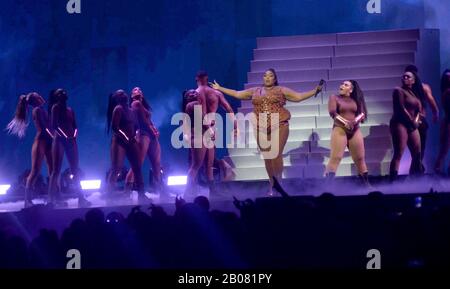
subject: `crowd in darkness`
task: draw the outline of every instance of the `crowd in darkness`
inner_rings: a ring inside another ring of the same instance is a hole
[[[136,207],[126,216],[115,212],[105,215],[102,210],[97,208],[89,210],[83,218],[74,219],[60,236],[53,230],[41,229],[38,236],[29,241],[22,237],[9,234],[0,230],[0,268],[66,268],[67,259],[66,252],[70,249],[79,249],[82,269],[97,268],[229,268],[237,269],[256,268],[287,268],[340,268],[365,269],[367,261],[366,253],[370,249],[380,250],[383,268],[440,268],[448,266],[447,262],[450,258],[450,207],[440,194],[428,194],[423,196],[423,202],[418,205],[414,203],[415,196],[406,197],[402,202],[394,202],[381,193],[374,192],[365,197],[355,198],[337,197],[326,193],[316,198],[273,198],[241,201],[235,200],[235,206],[240,209],[240,216],[234,213],[210,210],[208,198],[198,196],[192,204],[176,199],[176,210],[173,216],[166,213],[162,207],[153,206],[147,211],[143,208]]]

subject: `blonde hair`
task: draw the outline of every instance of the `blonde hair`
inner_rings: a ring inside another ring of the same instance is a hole
[[[18,102],[14,118],[9,122],[6,128],[9,134],[13,134],[18,136],[19,138],[23,138],[25,135],[26,130],[28,126],[28,123],[26,118],[28,102],[29,102],[30,94],[26,95],[21,95]]]

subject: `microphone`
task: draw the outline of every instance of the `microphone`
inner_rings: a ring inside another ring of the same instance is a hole
[[[316,94],[315,92],[314,97],[318,97],[316,96],[322,91],[323,87],[324,83],[325,85],[325,80],[323,79],[321,79],[318,86],[322,87],[321,88],[316,90]]]

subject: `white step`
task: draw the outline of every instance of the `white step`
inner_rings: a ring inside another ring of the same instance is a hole
[[[392,97],[393,87],[388,89],[364,90],[365,100],[369,107],[371,105],[370,103],[382,101],[383,102],[392,102]],[[330,95],[337,95],[337,86],[335,91],[330,90],[323,93],[323,98],[321,97],[322,95],[320,94],[315,98],[311,98],[305,101],[299,103],[287,101],[286,106],[289,110],[291,107],[302,106],[318,105],[327,104]],[[249,108],[253,109],[252,101],[241,101],[241,108],[245,108],[245,109]]]
[[[331,144],[330,135],[320,140],[315,140],[311,141],[305,140],[295,140],[290,137],[283,152],[283,155],[288,155],[307,154],[312,158],[320,156],[328,158],[330,154]],[[391,136],[366,136],[364,138],[366,153],[366,158],[371,160],[378,159],[383,151],[385,153],[389,152],[389,156],[391,156]],[[237,153],[239,154],[229,154],[234,159],[243,157],[260,159],[260,154],[254,149],[251,154]],[[252,137],[250,146],[256,146],[256,141]],[[348,148],[346,148],[344,152],[348,152]],[[387,143],[380,143],[384,141]],[[316,158],[314,162],[318,161]]]
[[[284,179],[295,178],[323,178],[325,170],[325,165],[316,164],[318,165],[312,165],[302,166],[304,165],[288,166],[284,166],[283,177]],[[236,175],[235,181],[252,180],[268,180],[267,171],[266,173],[265,167],[253,167],[249,168],[235,168],[234,171]],[[368,162],[367,164],[370,175],[386,175],[389,171],[389,162],[373,163]],[[336,176],[344,176],[357,175],[357,171],[356,166],[352,163],[341,164],[336,172]]]
[[[392,149],[386,150],[381,150],[373,149],[366,151],[366,156],[365,158],[366,162],[390,162],[392,158]],[[307,165],[323,164],[327,164],[330,158],[330,152],[331,151],[327,150],[322,152],[316,152],[307,154]],[[349,164],[353,163],[353,160],[349,152],[350,151],[346,151],[342,160],[340,164]]]
[[[387,136],[375,137],[364,138],[365,147],[366,151],[370,151],[374,150],[381,151],[386,151],[390,149],[392,149],[392,143],[390,135]],[[316,142],[314,142],[314,145],[318,145],[316,147],[312,146],[311,148],[311,152],[319,152],[324,150],[322,149],[326,149],[329,150],[331,147],[330,140],[320,140]],[[345,150],[348,151],[348,149]]]
[[[294,59],[317,58],[330,57],[334,56],[334,47],[330,46],[325,46],[321,47],[315,47],[293,48],[267,49],[254,49],[254,60],[279,60]]]
[[[306,153],[310,152],[310,143],[307,141],[288,141],[283,151],[283,154],[286,154],[290,152],[293,153],[302,153],[300,152]],[[228,149],[229,155],[230,157],[239,156],[252,156],[259,155],[258,149],[256,147],[256,142],[254,142],[249,144],[250,148],[249,147],[245,148],[232,148]]]
[[[300,141],[294,140],[290,138],[287,142],[283,151],[283,154],[309,153],[312,152],[316,153],[325,152],[329,152],[331,146],[329,136],[328,139],[323,138],[323,139],[311,141]],[[392,143],[390,135],[386,135],[384,136],[369,136],[364,138],[365,143],[365,147],[368,152],[374,150],[379,151],[381,150],[386,151],[392,148]],[[254,137],[249,139],[249,144],[244,148],[232,148],[228,149],[230,157],[241,156],[252,156],[254,157],[259,155],[259,152],[257,148],[256,142]]]
[[[308,166],[327,165],[330,158],[330,150],[324,150],[323,152],[307,153],[291,153],[283,155],[283,162],[284,166],[306,166],[308,169]],[[239,156],[227,157],[227,161],[235,168],[251,168],[264,167],[265,165],[264,161],[258,154],[253,156]],[[392,150],[383,151],[379,150],[371,150],[369,154],[366,155],[366,163],[371,163],[390,162],[392,158]],[[347,164],[353,164],[354,162],[349,152],[346,151],[340,165]]]
[[[390,162],[367,162],[368,170],[370,175],[378,176],[379,175],[387,175],[389,172],[389,168]],[[323,178],[324,173],[325,169],[325,165],[322,165],[308,165],[303,174],[304,178]],[[358,175],[357,167],[353,164],[341,164],[338,168],[336,174],[337,177],[344,176],[349,176],[354,175],[352,176]]]
[[[287,71],[295,70],[316,69],[331,69],[331,63],[332,59],[329,57],[322,58],[297,59],[281,60],[272,60],[262,61],[264,60],[256,61],[251,61],[251,72],[265,72],[267,69],[272,68],[276,70],[276,71],[280,70]]]
[[[297,142],[301,141],[305,141],[314,140],[316,137],[317,133],[314,133],[315,129],[310,128],[306,129],[295,129],[291,127],[290,126],[289,132],[289,136],[288,141],[297,141]],[[251,143],[252,145],[256,145],[256,140],[252,127],[251,129],[250,127],[248,135],[249,133],[248,143]]]
[[[257,38],[257,48],[275,48],[298,47],[326,46],[336,45],[337,41],[337,37],[336,34],[322,34],[318,35],[310,35],[292,36],[270,37]]]
[[[366,101],[366,106],[370,117],[371,114],[376,114],[385,113],[392,114],[393,110],[393,106],[392,101],[376,101],[378,102],[373,102],[367,103]],[[329,104],[321,104],[323,105],[319,105],[319,116],[329,116],[328,105]],[[290,107],[289,109],[291,111],[292,111]]]
[[[389,122],[392,115],[392,90],[401,83],[400,77],[407,65],[416,63],[416,55],[420,38],[420,30],[415,29],[407,30],[377,31],[320,35],[289,36],[258,38],[253,60],[245,88],[261,86],[263,73],[269,68],[275,68],[281,85],[302,92],[315,88],[320,77],[328,81],[323,93],[318,96],[300,103],[287,102],[286,107],[291,113],[289,138],[283,153],[285,166],[284,178],[312,178],[323,177],[325,166],[329,159],[332,121],[328,114],[328,100],[330,95],[336,94],[342,81],[352,79],[358,81],[364,93],[370,119],[360,127],[364,137],[366,152],[366,161],[371,175],[385,175],[389,173],[389,166],[392,155],[392,143],[389,128]],[[250,126],[247,144],[250,148],[229,149],[230,157],[236,166],[237,180],[267,179],[263,161],[260,156],[256,147],[256,141]],[[357,170],[347,150],[337,172],[338,176],[357,175]],[[242,101],[238,112],[247,113],[253,110],[252,101]]]
[[[417,41],[409,41],[407,42],[400,42],[384,43],[364,44],[346,45],[336,46],[334,56],[345,56],[368,55],[374,55],[387,54],[398,53],[417,52]]]
[[[303,129],[297,129],[290,127],[289,132],[289,137],[288,141],[311,141],[326,140],[330,140],[332,130],[332,126],[325,128]],[[380,137],[389,136],[390,134],[389,126],[385,125],[368,125],[366,126],[361,126],[360,129],[364,137]],[[248,143],[251,143],[252,145],[256,145],[256,140],[251,126],[248,133]]]
[[[323,149],[329,150],[329,143],[331,139],[331,129],[330,134],[322,135],[316,134],[312,134],[308,136],[302,135],[293,137],[289,136],[286,146],[290,148],[292,147],[297,148],[300,144],[305,148],[308,144],[310,147],[310,152],[319,152]],[[384,142],[380,148],[386,149],[387,146],[392,143],[391,138],[389,134],[385,135],[374,135],[369,132],[365,131],[363,133],[364,141],[371,144],[367,145],[367,150],[374,150],[381,151],[377,145],[381,143],[379,142]],[[248,146],[252,147],[256,147],[256,140],[254,136],[253,136],[248,139]],[[322,148],[321,144],[328,142],[327,146],[323,147]],[[302,148],[301,152],[306,152]],[[285,148],[284,153],[287,153]]]
[[[313,70],[306,70],[284,71],[277,71],[277,77],[279,82],[296,81],[317,81],[321,79],[328,79],[328,70],[324,69],[319,70],[315,69]],[[248,82],[258,83],[263,84],[263,78],[264,72],[249,72],[247,75]]]
[[[347,44],[372,43],[381,43],[401,41],[412,41],[420,39],[420,30],[416,29],[409,30],[402,30],[380,31],[359,32],[343,33],[337,33],[337,41],[338,45]]]
[[[406,66],[415,62],[415,52],[407,52],[405,53],[382,54],[374,55],[345,56],[335,57],[331,58],[332,65],[333,69],[338,68],[365,67],[370,66],[400,65]]]
[[[264,167],[254,167],[252,168],[235,168],[234,171],[236,175],[235,181],[244,180],[268,180],[267,172]],[[304,166],[299,165],[299,166],[289,166],[284,167],[283,178],[303,178]]]
[[[250,156],[235,156],[229,157],[230,163],[236,168],[243,168],[260,167],[264,167],[264,161],[260,155],[254,155]],[[283,161],[284,165],[288,166],[299,165],[307,165],[308,157],[308,153],[294,153],[283,156]]]
[[[355,78],[354,80],[358,81],[360,86],[363,91],[369,90],[382,89],[393,89],[400,84],[400,77],[384,77],[382,78]],[[301,82],[284,82],[280,83],[281,86],[285,86],[298,91],[304,91],[312,89],[317,85],[317,81],[305,81]],[[332,80],[327,82],[327,90],[331,90],[336,91],[342,82],[348,79],[344,79],[340,80]],[[245,89],[253,87],[260,87],[262,83],[245,83]]]
[[[334,68],[329,71],[329,80],[342,79],[367,78],[388,77],[402,77],[405,67],[405,65],[387,65],[385,66],[358,67],[344,68]]]

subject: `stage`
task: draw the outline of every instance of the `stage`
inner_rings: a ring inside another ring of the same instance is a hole
[[[175,196],[183,196],[184,186],[168,186],[170,198],[160,199],[157,194],[145,193],[152,200],[147,204],[139,204],[137,200],[137,193],[133,192],[130,198],[123,198],[115,200],[106,200],[99,191],[85,192],[86,197],[93,205],[89,208],[78,208],[77,199],[72,196],[67,196],[68,208],[51,209],[45,206],[45,196],[35,199],[36,206],[23,210],[23,201],[17,196],[10,197],[2,195],[0,206],[0,226],[19,235],[25,234],[29,238],[35,237],[41,228],[52,229],[61,234],[66,227],[76,218],[83,218],[89,210],[95,208],[100,209],[104,212],[105,216],[112,212],[118,212],[125,217],[138,205],[142,211],[150,214],[153,205],[162,207],[168,215],[173,215],[175,211]],[[325,179],[287,179],[283,181],[283,186],[292,199],[308,199],[313,200],[325,193],[329,193],[343,200],[352,198],[363,199],[372,192],[379,192],[386,196],[401,197],[412,200],[410,202],[413,206],[417,196],[435,194],[450,196],[450,179],[427,176],[417,179],[404,176],[400,176],[398,181],[392,185],[386,177],[371,177],[372,188],[359,187],[357,177],[337,177],[331,185],[326,184]],[[236,181],[217,184],[220,194],[209,196],[207,187],[198,186],[198,195],[207,196],[210,202],[210,209],[239,215],[240,212],[233,203],[234,197],[241,201],[250,200],[254,201],[282,199],[280,193],[271,198],[266,195],[268,185],[268,181]],[[193,201],[193,197],[185,197],[188,203]]]

